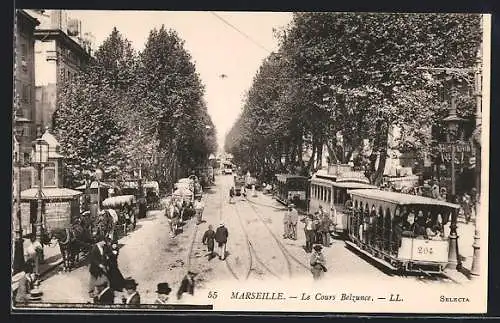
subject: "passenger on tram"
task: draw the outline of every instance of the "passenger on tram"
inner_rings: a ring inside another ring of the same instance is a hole
[[[426,218],[422,210],[419,210],[415,221],[415,226],[414,231],[417,236],[425,236]]]
[[[396,247],[398,250],[401,246],[402,238],[403,231],[404,233],[403,226],[403,222],[401,217],[399,216],[395,216],[393,220],[393,229],[392,227],[393,233],[393,243]]]
[[[441,214],[438,214],[435,223],[427,227],[426,228],[426,236],[430,239],[434,238],[435,237],[444,237],[444,231],[443,222]]]
[[[408,215],[407,214],[406,221],[403,217],[402,230],[403,228],[402,236],[405,237],[415,237],[415,225],[416,227],[415,219],[415,215],[413,210],[412,209]]]

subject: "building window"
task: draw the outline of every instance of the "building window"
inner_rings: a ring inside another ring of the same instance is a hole
[[[28,86],[24,84],[23,83],[21,90],[21,94],[22,102],[28,103]]]
[[[27,124],[23,125],[23,133],[22,131],[23,136],[28,137],[32,136],[31,135],[31,126],[30,124]]]
[[[29,164],[31,162],[30,153],[26,152],[23,154],[24,158],[23,157],[24,162],[22,163],[26,164]]]
[[[21,61],[21,65],[23,72],[27,72],[27,45],[25,44],[21,44],[21,51],[20,55]]]

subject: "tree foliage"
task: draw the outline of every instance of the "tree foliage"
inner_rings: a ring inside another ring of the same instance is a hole
[[[59,105],[55,114],[55,129],[66,157],[68,184],[72,185],[81,180],[85,171],[92,171],[98,166],[104,167],[106,177],[113,178],[128,177],[140,169],[145,177],[160,181],[163,186],[174,181],[193,167],[203,165],[209,154],[216,151],[215,127],[208,113],[203,97],[203,87],[190,56],[183,47],[183,42],[173,30],[166,30],[163,26],[151,31],[143,51],[135,53],[130,42],[115,28],[96,52],[94,60],[75,82],[68,83],[60,93]]]
[[[355,156],[362,157],[361,146],[364,139],[369,139],[372,148],[367,169],[375,181],[381,178],[387,155],[387,141],[391,127],[397,125],[402,128],[403,136],[397,147],[421,153],[429,151],[434,140],[443,133],[442,119],[447,113],[451,82],[458,91],[459,115],[469,118],[474,114],[474,105],[470,95],[470,87],[462,78],[447,74],[427,76],[417,67],[473,68],[481,37],[479,15],[461,14],[301,13],[295,13],[291,23],[281,35],[278,54],[273,54],[277,68],[274,78],[259,78],[268,61],[264,62],[255,80],[249,95],[240,118],[230,133],[245,133],[244,138],[236,137],[227,147],[239,163],[253,169],[269,157],[254,154],[258,160],[246,159],[243,151],[260,151],[273,155],[275,160],[284,156],[289,170],[294,170],[296,165],[313,171],[322,157],[323,146],[327,146],[331,162],[345,163]],[[306,162],[302,161],[305,151],[313,152]],[[266,117],[279,114],[281,121]],[[267,111],[264,116],[255,106]],[[375,170],[377,155],[379,162]],[[434,137],[429,134],[432,128]]]

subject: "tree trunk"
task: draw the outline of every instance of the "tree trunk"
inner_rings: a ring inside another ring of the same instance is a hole
[[[375,172],[372,177],[372,181],[374,185],[380,185],[382,181],[388,152],[387,142],[388,138],[388,131],[389,127],[387,122],[381,121],[379,127],[376,128],[380,131],[376,132],[381,134],[379,137],[378,135],[374,144],[374,148],[377,147],[380,154],[379,163],[377,168]],[[371,160],[371,166],[373,170],[376,160],[375,155]]]

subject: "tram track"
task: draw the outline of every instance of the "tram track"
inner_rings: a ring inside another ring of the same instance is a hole
[[[247,248],[249,256],[250,262],[246,276],[247,280],[254,269],[256,272],[258,269],[254,267],[253,258],[255,258],[256,262],[271,275],[281,280],[281,277],[275,273],[261,260],[256,251],[255,248],[249,238],[247,230],[246,230],[240,213],[235,205],[233,205],[235,211],[244,235]]]
[[[221,188],[220,192],[219,207],[219,221],[222,222],[223,220],[223,210],[222,212],[224,205],[224,189]],[[226,267],[233,277],[234,278],[239,281],[240,279],[233,268],[232,267],[227,260],[224,260],[225,265]]]
[[[274,239],[287,260],[287,264],[290,274],[290,278],[292,275],[291,260],[309,272],[310,268],[307,264],[304,263],[292,254],[288,250],[272,230],[269,226],[264,220],[254,205],[258,203],[256,203],[246,198],[247,202],[259,219],[264,225]]]
[[[285,263],[286,273],[283,275],[290,278],[294,275],[293,274],[292,265],[289,256],[286,249],[281,243],[274,233],[268,226],[262,218],[251,204],[248,205],[252,208],[252,210],[257,216],[257,220],[265,226],[267,230],[271,235],[271,236],[276,243],[285,261]],[[279,277],[282,278],[283,274]],[[247,201],[248,203],[248,199],[244,199]],[[273,275],[276,276],[278,275]]]

